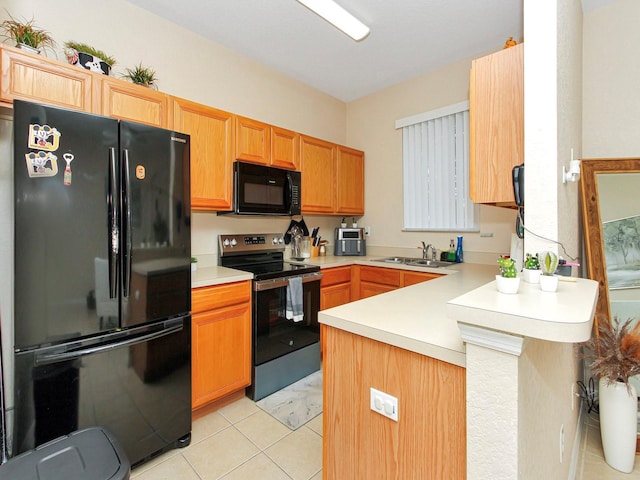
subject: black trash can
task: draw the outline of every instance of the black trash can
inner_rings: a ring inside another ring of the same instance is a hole
[[[114,437],[101,427],[91,427],[58,438],[12,458],[0,467],[0,480],[128,480],[130,476],[130,463],[123,450]]]

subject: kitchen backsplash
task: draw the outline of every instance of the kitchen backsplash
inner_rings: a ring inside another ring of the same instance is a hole
[[[219,234],[248,233],[285,233],[289,226],[291,217],[235,216],[219,216],[215,213],[199,212],[192,212],[192,256],[214,256],[217,260],[218,250],[218,238]],[[310,232],[315,227],[319,227],[319,235],[333,244],[334,228],[339,226],[341,217],[304,215],[292,217],[297,220],[303,218]]]

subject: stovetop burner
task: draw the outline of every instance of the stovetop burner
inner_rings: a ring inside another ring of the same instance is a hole
[[[306,264],[299,262],[284,261],[284,252],[285,248],[283,235],[271,233],[272,234],[243,234],[219,235],[219,265],[253,273],[255,280],[264,280],[316,272],[320,270],[319,266]]]

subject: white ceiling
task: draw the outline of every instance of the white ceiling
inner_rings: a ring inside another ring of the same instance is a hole
[[[500,49],[509,35],[521,41],[523,34],[523,0],[336,0],[347,10],[372,28],[370,35],[360,42],[355,42],[294,0],[126,0],[131,3],[157,14],[244,55],[346,102],[353,100],[457,61]],[[586,5],[612,0],[583,0]]]

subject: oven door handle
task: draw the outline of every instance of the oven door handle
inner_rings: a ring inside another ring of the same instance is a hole
[[[317,273],[312,273],[301,275],[290,276],[281,278],[272,279],[257,281],[253,281],[253,291],[263,291],[277,288],[286,287],[288,283],[289,278],[300,277],[302,278],[302,284],[316,281],[320,281],[323,275],[319,272],[315,272]]]

